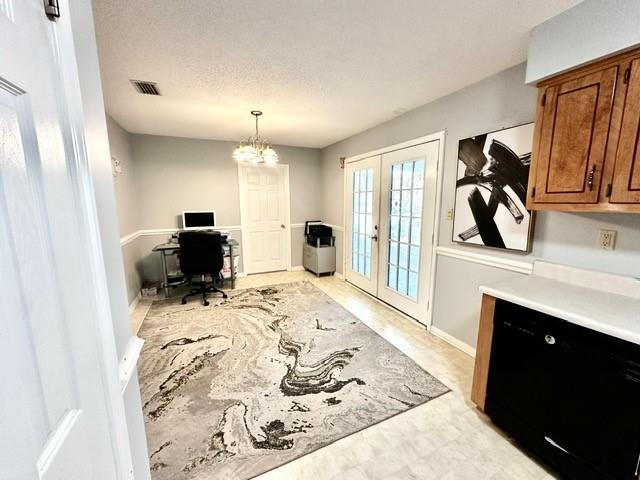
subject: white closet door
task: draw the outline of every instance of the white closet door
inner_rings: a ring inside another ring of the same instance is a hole
[[[290,237],[289,230],[287,185],[288,179],[287,166],[247,166],[241,165],[240,170],[241,219],[242,225],[243,259],[245,273],[250,274],[273,271],[286,270],[288,266],[289,244]]]
[[[378,281],[378,235],[380,192],[380,155],[347,164],[346,171],[346,196],[347,202],[346,215],[346,262],[345,279],[373,295],[377,295]]]
[[[387,153],[382,155],[381,194],[380,259],[377,291],[379,298],[420,321],[426,322],[427,315],[432,248],[436,194],[438,153],[439,141],[435,141]]]

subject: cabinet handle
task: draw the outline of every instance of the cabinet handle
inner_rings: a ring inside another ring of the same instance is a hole
[[[588,181],[587,183],[590,191],[592,191],[594,186],[594,178],[596,170],[596,165],[593,165],[588,175]]]

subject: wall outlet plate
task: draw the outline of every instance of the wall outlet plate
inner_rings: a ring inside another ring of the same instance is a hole
[[[601,249],[606,250],[614,250],[615,246],[616,236],[617,232],[613,230],[600,230],[599,233],[598,245]]]
[[[453,209],[448,209],[446,213],[446,218],[448,221],[452,221],[453,219],[454,214]]]

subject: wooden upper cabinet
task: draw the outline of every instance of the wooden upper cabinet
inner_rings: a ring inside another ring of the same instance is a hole
[[[613,177],[610,202],[615,203],[640,203],[640,59],[634,59],[630,64],[626,79],[629,85],[626,94],[621,127]]]
[[[539,210],[640,213],[640,49],[636,49],[557,76],[538,83],[538,100],[527,196],[527,209]]]
[[[614,66],[603,70],[547,87],[544,92],[541,102],[541,122],[539,136],[539,145],[536,157],[536,169],[535,190],[532,194],[536,202],[565,203],[598,203],[615,88],[618,67]]]

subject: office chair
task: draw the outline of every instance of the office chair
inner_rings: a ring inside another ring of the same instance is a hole
[[[182,298],[182,304],[186,304],[188,296],[202,295],[202,304],[208,307],[207,293],[217,292],[222,294],[222,298],[227,298],[227,294],[215,287],[215,280],[221,278],[221,271],[223,267],[223,254],[222,237],[219,232],[188,231],[180,233],[178,238],[180,246],[180,264],[182,272],[191,284],[193,276],[199,275],[201,279],[197,286]],[[212,279],[211,285],[207,286],[205,275],[210,275]]]

